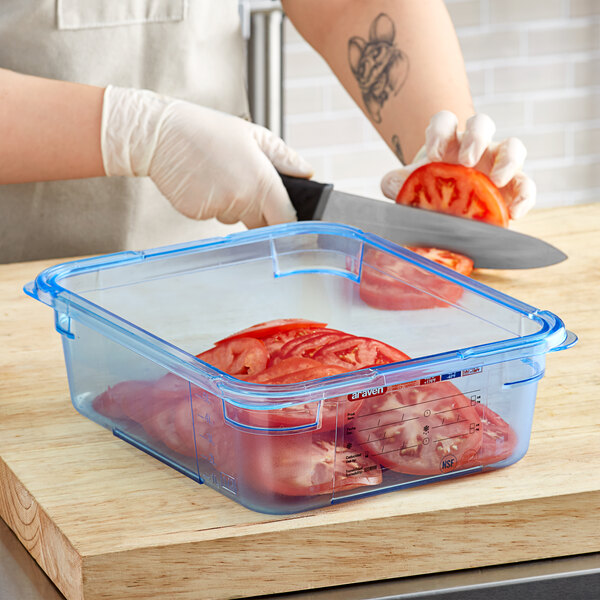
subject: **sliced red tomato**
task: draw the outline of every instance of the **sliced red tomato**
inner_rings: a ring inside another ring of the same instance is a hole
[[[185,441],[186,447],[193,446],[198,458],[210,464],[217,470],[234,475],[237,468],[235,443],[239,434],[224,420],[221,399],[195,386],[191,386],[191,405],[178,404],[173,417],[175,430],[179,438]]]
[[[269,354],[269,363],[271,364],[275,358],[278,358],[281,350],[287,343],[295,340],[313,335],[317,331],[322,331],[318,328],[302,327],[298,329],[289,329],[286,331],[279,331],[261,339]]]
[[[463,289],[460,285],[443,279],[438,276],[395,256],[373,249],[368,249],[365,253],[359,289],[360,298],[368,305],[383,310],[419,310],[447,306],[458,301],[463,293]]]
[[[278,332],[262,339],[266,347],[269,354],[269,366],[279,361],[282,357],[283,348],[294,342],[299,342],[318,333],[333,331],[327,328],[301,328],[286,331]]]
[[[464,255],[452,251],[429,247],[406,247],[408,249],[426,258],[451,269],[463,275],[468,276],[472,273],[474,264],[470,258]]]
[[[327,329],[323,329],[309,335],[292,340],[282,347],[279,353],[280,358],[296,357],[311,358],[315,353],[319,349],[324,345],[330,342],[345,336],[349,335],[340,331]]]
[[[345,336],[323,346],[313,355],[314,359],[333,366],[338,366],[347,370],[355,370],[367,367],[409,360],[408,356],[395,348],[377,340],[365,337]]]
[[[180,411],[186,413],[191,422],[190,382],[173,374],[169,373],[154,383],[152,392],[152,406],[145,420],[142,424],[148,435],[158,440],[171,449],[185,456],[191,457],[195,456],[195,448],[193,435],[184,435],[176,428],[175,415]]]
[[[374,398],[359,409],[353,422],[355,438],[371,458],[383,466],[402,473],[418,475],[433,475],[457,470],[465,457],[470,457],[481,448],[482,434],[479,415],[468,399],[450,382],[440,382],[414,387],[395,390]]]
[[[479,449],[464,456],[461,462],[461,468],[468,468],[474,466],[486,465],[502,461],[511,456],[514,451],[517,444],[517,437],[515,432],[506,421],[505,421],[496,413],[487,407],[477,404],[475,408],[480,420],[482,431],[482,442]]]
[[[253,337],[259,339],[265,338],[274,334],[295,329],[308,328],[316,328],[325,327],[327,323],[323,323],[306,319],[287,318],[273,320],[257,324],[226,337],[215,343],[218,344],[233,339],[241,337]]]
[[[509,215],[507,207],[498,189],[488,177],[476,169],[457,164],[434,162],[424,165],[413,171],[404,183],[395,201],[401,204],[478,220],[505,227],[509,224]]]
[[[250,337],[237,337],[220,343],[217,346],[197,355],[197,358],[231,375],[252,375],[265,369],[269,357],[264,343],[260,340]]]
[[[151,396],[152,392],[151,384],[146,381],[129,380],[117,383],[116,385],[110,386],[93,400],[92,405],[95,411],[109,418],[117,419],[128,418],[128,414],[131,409],[129,404],[139,405],[143,407]]]
[[[372,486],[381,483],[382,478],[380,466],[372,460],[361,455],[356,456],[344,447],[336,444],[333,435],[309,432],[290,435],[258,435],[248,436],[243,459],[244,466],[243,470],[250,485],[260,492],[290,496],[310,496],[346,490],[364,486]]]
[[[329,399],[321,403],[315,402],[304,403],[271,410],[245,409],[231,405],[227,406],[227,417],[239,425],[257,428],[279,430],[294,429],[318,423],[323,431],[329,431],[335,429],[338,425],[338,420],[344,421],[349,410],[357,410],[356,402],[351,405],[343,401],[340,411],[336,399]],[[262,372],[245,380],[249,382],[273,385],[283,385],[323,378],[339,374],[348,370],[337,366],[323,364],[319,361],[308,358],[290,357],[281,361]]]
[[[292,357],[280,360],[280,362],[244,379],[249,382],[254,383],[265,383],[270,384],[282,377],[286,376],[313,368],[322,368],[323,364],[319,361],[308,358]],[[301,379],[296,380],[301,382]]]

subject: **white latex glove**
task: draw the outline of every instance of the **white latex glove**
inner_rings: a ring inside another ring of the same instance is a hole
[[[414,170],[428,162],[446,162],[473,167],[487,175],[499,189],[507,205],[511,220],[525,215],[535,203],[536,195],[536,184],[521,171],[526,155],[526,148],[518,138],[509,138],[500,142],[492,142],[496,127],[491,118],[484,114],[477,114],[467,120],[465,132],[457,132],[457,117],[449,111],[441,111],[433,116],[426,131],[426,142],[410,165],[391,171],[384,176],[381,183],[382,191],[387,198],[395,199],[404,182]]]
[[[241,221],[249,228],[294,221],[296,214],[276,169],[285,174],[301,177],[310,177],[313,169],[300,156],[269,130],[236,117],[191,103],[162,96],[150,91],[109,86],[105,91],[102,120],[101,144],[105,173],[110,176],[150,176],[161,192],[181,214],[196,219],[215,218],[229,224]]]

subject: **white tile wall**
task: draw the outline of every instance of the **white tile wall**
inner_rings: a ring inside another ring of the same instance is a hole
[[[600,200],[600,0],[445,0],[455,26],[464,55],[471,89],[477,110],[491,115],[498,127],[497,137],[516,136],[522,138],[528,149],[526,171],[534,177],[539,189],[538,206],[547,206]],[[285,137],[315,166],[317,179],[335,182],[338,189],[380,197],[379,180],[383,174],[397,165],[397,160],[338,82],[325,63],[286,20],[285,69]]]

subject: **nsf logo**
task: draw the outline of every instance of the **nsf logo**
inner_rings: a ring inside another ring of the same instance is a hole
[[[452,471],[456,468],[457,464],[457,460],[455,456],[450,454],[441,459],[440,465],[440,473],[447,473]]]

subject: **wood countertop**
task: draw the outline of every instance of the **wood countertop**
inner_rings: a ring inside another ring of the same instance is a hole
[[[581,340],[574,348],[547,356],[546,374],[539,384],[530,448],[523,460],[503,470],[385,494],[296,515],[277,516],[255,513],[198,484],[112,436],[110,432],[79,415],[71,405],[60,337],[54,329],[53,311],[25,296],[21,287],[56,260],[0,266],[0,515],[68,600],[172,598],[176,599],[235,598],[600,551],[600,300],[600,203],[535,211],[515,228],[552,243],[570,255],[567,261],[544,269],[515,271],[479,271],[477,279],[534,306],[555,312]]]

